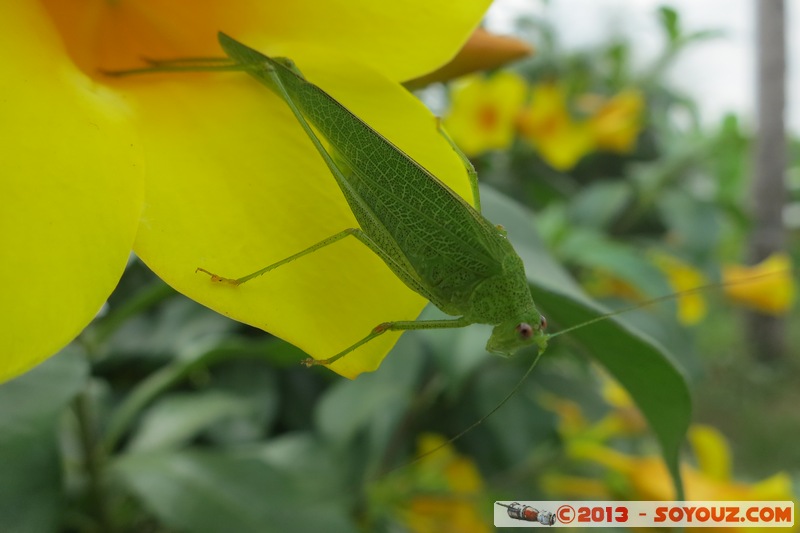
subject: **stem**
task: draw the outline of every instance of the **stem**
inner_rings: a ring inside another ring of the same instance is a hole
[[[110,533],[115,530],[109,516],[107,502],[103,488],[103,467],[104,460],[103,451],[96,441],[94,427],[91,413],[90,400],[85,390],[75,397],[73,404],[79,428],[79,437],[84,456],[84,464],[88,479],[88,495],[93,513],[101,531]]]

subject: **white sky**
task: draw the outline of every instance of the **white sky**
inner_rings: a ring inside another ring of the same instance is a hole
[[[488,28],[499,33],[511,33],[515,16],[519,14],[533,14],[550,20],[555,27],[562,46],[570,49],[591,47],[595,43],[606,42],[609,35],[625,35],[636,45],[633,58],[636,64],[644,63],[663,49],[663,35],[656,14],[659,5],[667,5],[676,9],[681,17],[681,26],[685,32],[707,29],[722,29],[726,36],[690,45],[674,64],[668,79],[671,84],[697,100],[704,123],[715,122],[726,112],[737,111],[747,124],[753,124],[754,94],[754,17],[756,0],[549,0],[495,0],[487,18]],[[800,22],[800,12],[795,3],[789,0],[787,28],[788,51],[787,56],[787,124],[793,132],[800,133],[800,108],[791,96],[800,92],[800,63],[794,51],[800,50],[800,32],[792,31]]]

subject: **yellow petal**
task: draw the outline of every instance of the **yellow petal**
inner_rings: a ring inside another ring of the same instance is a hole
[[[470,76],[455,86],[452,96],[451,110],[443,121],[453,139],[466,155],[471,156],[493,149],[507,149],[513,140],[515,118],[523,102],[526,89],[525,81],[519,76],[510,72],[500,72],[487,79],[481,76]]]
[[[576,402],[548,393],[541,393],[538,398],[540,405],[556,414],[558,418],[558,431],[562,438],[567,438],[578,436],[588,428],[589,424],[583,413],[580,405]]]
[[[612,274],[602,269],[593,268],[582,277],[581,282],[583,286],[591,295],[599,298],[604,297],[615,297],[640,302],[645,300],[644,296],[637,288],[627,281]]]
[[[535,145],[561,129],[570,119],[566,104],[566,98],[561,87],[553,83],[544,83],[533,86],[530,105],[520,113],[519,124],[520,134]]]
[[[628,474],[628,479],[630,486],[630,492],[625,495],[632,500],[642,500],[659,501],[675,499],[675,491],[672,478],[663,461],[660,457],[651,456],[634,459]],[[694,485],[690,485],[691,474],[686,468],[682,466],[681,473],[688,499],[698,499],[692,492]]]
[[[417,533],[431,533],[446,532],[483,533],[491,530],[486,510],[486,498],[482,497],[483,481],[477,466],[470,458],[459,455],[451,444],[446,444],[446,440],[443,436],[435,434],[424,434],[419,438],[418,453],[422,455],[436,451],[436,455],[427,458],[414,466],[419,494],[406,504],[400,514],[403,521],[410,531]]]
[[[618,409],[625,409],[635,406],[629,394],[617,381],[610,377],[607,373],[603,373],[601,377],[602,383],[601,390],[601,394],[606,403]]]
[[[760,263],[751,267],[735,265],[728,265],[723,268],[723,280],[725,284],[725,293],[731,300],[741,303],[759,311],[775,315],[781,315],[787,313],[794,303],[796,291],[795,283],[792,277],[792,267],[791,260],[786,253],[775,253]]]
[[[566,171],[572,168],[586,155],[594,149],[591,131],[585,123],[574,123],[570,121],[564,124],[550,136],[541,139],[536,143],[536,147],[541,157],[556,170]]]
[[[702,473],[687,467],[682,470],[686,491],[687,500],[753,501],[776,500],[781,501],[794,500],[790,477],[784,472],[777,473],[770,477],[755,484],[749,484],[733,481],[722,482],[708,477]]]
[[[603,465],[622,474],[630,475],[637,467],[639,459],[630,457],[613,449],[591,441],[574,441],[567,444],[566,451],[568,456],[574,459],[592,461]]]
[[[567,108],[566,97],[563,88],[555,84],[547,83],[535,86],[532,91],[531,104],[519,115],[518,124],[520,134],[531,143],[541,156],[549,165],[558,170],[567,170],[575,166],[580,159],[594,149],[593,135],[588,123],[573,121]]]
[[[709,466],[708,471],[697,470],[686,464],[681,464],[681,474],[684,484],[687,501],[702,501],[793,500],[791,480],[787,474],[781,472],[753,485],[722,479],[726,464],[710,465],[716,460],[705,455],[717,452],[727,456],[728,451],[719,449],[720,444],[727,447],[720,435],[714,433],[713,428],[693,426],[690,436],[695,452],[701,465]],[[662,501],[675,499],[675,491],[672,479],[662,459],[655,456],[631,457],[593,442],[572,442],[567,449],[568,456],[575,459],[589,460],[603,465],[622,476],[626,484],[624,496],[630,500]],[[569,489],[569,483],[553,483],[554,488]],[[709,475],[713,470],[715,475]]]
[[[798,498],[793,492],[792,481],[791,477],[785,472],[779,472],[767,478],[750,486],[750,493],[749,497],[754,500],[794,501]]]
[[[647,430],[647,422],[636,408],[633,407],[610,413],[592,425],[586,433],[584,437],[599,441],[605,441],[613,437],[624,435],[633,435],[642,433]]]
[[[630,152],[634,148],[642,123],[642,114],[644,107],[644,97],[638,90],[628,89],[617,94],[603,105],[590,120],[590,125],[598,148],[620,153]]]
[[[320,45],[380,71],[392,80],[401,81],[412,79],[432,71],[444,64],[457,54],[479,23],[491,0],[466,0],[458,2],[431,2],[427,0],[406,0],[402,2],[383,2],[343,0],[320,1],[316,0],[299,0],[288,2],[270,2],[264,27],[258,28],[251,41],[241,34],[242,41],[256,46],[261,38],[273,42],[308,42]]]
[[[479,71],[488,71],[498,69],[506,64],[531,54],[533,50],[528,43],[515,37],[493,34],[479,27],[473,33],[464,46],[451,61],[434,71],[422,77],[404,82],[404,86],[412,90],[426,86],[432,83],[449,81]]]
[[[708,283],[702,272],[685,262],[669,255],[661,253],[652,255],[653,262],[665,273],[670,284],[676,293],[684,293],[677,296],[678,313],[677,318],[683,325],[694,325],[701,321],[707,313],[707,306],[704,296],[698,292],[691,291]]]
[[[402,520],[410,533],[489,533],[494,530],[489,519],[483,516],[488,502],[463,498],[455,498],[449,495],[441,497],[420,497],[413,500],[408,507],[401,514]]]
[[[119,280],[129,255],[142,203],[142,181],[138,142],[129,127],[127,105],[108,90],[96,85],[71,66],[44,14],[36,2],[2,2],[0,9],[1,59],[5,72],[0,85],[0,142],[4,148],[0,157],[3,206],[0,212],[2,258],[0,274],[5,282],[0,320],[0,382],[31,368],[66,345],[92,320]]]
[[[411,79],[434,70],[452,58],[466,41],[490,4],[490,0],[466,0],[455,4],[415,0],[391,3],[351,0],[295,0],[288,2],[266,2],[259,0],[229,0],[225,2],[198,2],[194,0],[131,0],[127,1],[87,0],[78,3],[59,0],[42,0],[56,22],[75,61],[85,72],[96,72],[99,67],[109,70],[131,68],[142,65],[142,57],[220,56],[215,34],[220,30],[235,36],[241,41],[268,51],[277,44],[295,42],[315,43],[381,70],[395,81]]]
[[[687,501],[707,501],[790,500],[794,499],[791,489],[791,479],[784,473],[778,473],[754,485],[731,481],[719,481],[683,463],[681,471]],[[625,495],[630,499],[641,500],[674,500],[675,494],[672,480],[662,460],[656,457],[644,457],[633,460],[633,466],[628,473],[628,480],[631,492]]]
[[[698,424],[694,424],[690,428],[687,436],[691,444],[700,471],[711,479],[724,482],[731,479],[731,453],[727,442],[723,435],[714,427]]]
[[[194,270],[200,266],[227,277],[243,276],[297,252],[356,223],[330,173],[285,104],[269,90],[241,72],[224,75],[190,75],[141,79],[128,88],[137,102],[141,127],[146,135],[149,179],[146,207],[135,250],[156,273],[181,292],[222,313],[280,336],[317,358],[326,358],[356,342],[384,321],[415,319],[426,301],[399,281],[381,260],[351,237],[238,287],[216,285]],[[290,53],[306,76],[317,83],[471,202],[464,165],[437,130],[435,118],[408,92],[370,70],[321,52],[294,48]],[[399,336],[389,332],[332,365],[334,370],[349,377],[375,369]]]

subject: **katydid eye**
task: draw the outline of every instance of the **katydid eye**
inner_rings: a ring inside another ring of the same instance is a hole
[[[547,321],[545,317],[541,315],[540,320],[540,331],[544,331],[546,329],[547,325]]]
[[[524,339],[528,339],[532,336],[533,332],[533,328],[527,323],[521,323],[516,327],[516,331],[519,333],[520,338]]]

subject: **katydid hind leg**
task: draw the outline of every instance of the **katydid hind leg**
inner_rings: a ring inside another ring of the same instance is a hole
[[[202,272],[209,275],[213,282],[223,283],[238,286],[288,263],[326,247],[336,243],[349,236],[353,236],[365,243],[368,247],[372,248],[372,242],[364,242],[368,239],[359,228],[348,228],[316,243],[301,251],[245,276],[238,278],[229,278],[220,276],[205,269],[198,267],[195,272]]]
[[[204,268],[198,267],[195,271],[204,273],[210,276],[212,282],[221,283],[237,286],[263,275],[279,267],[331,245],[349,236],[353,236],[384,261],[401,280],[410,288],[429,300],[433,298],[419,281],[399,264],[364,232],[357,228],[348,228],[325,239],[301,251],[247,275],[237,278],[227,278],[214,273]]]
[[[470,182],[470,186],[474,201],[474,207],[480,214],[481,210],[481,205],[477,171],[469,159],[452,139],[443,127],[441,119],[437,118],[437,128],[439,132],[445,139],[461,160],[465,168]]]
[[[311,358],[306,359],[301,362],[308,367],[318,365],[327,366],[342,358],[377,337],[389,331],[403,331],[433,329],[452,329],[465,327],[473,323],[463,317],[452,319],[403,321],[385,322],[378,325],[366,336],[357,342],[331,357],[323,360],[318,360]]]

